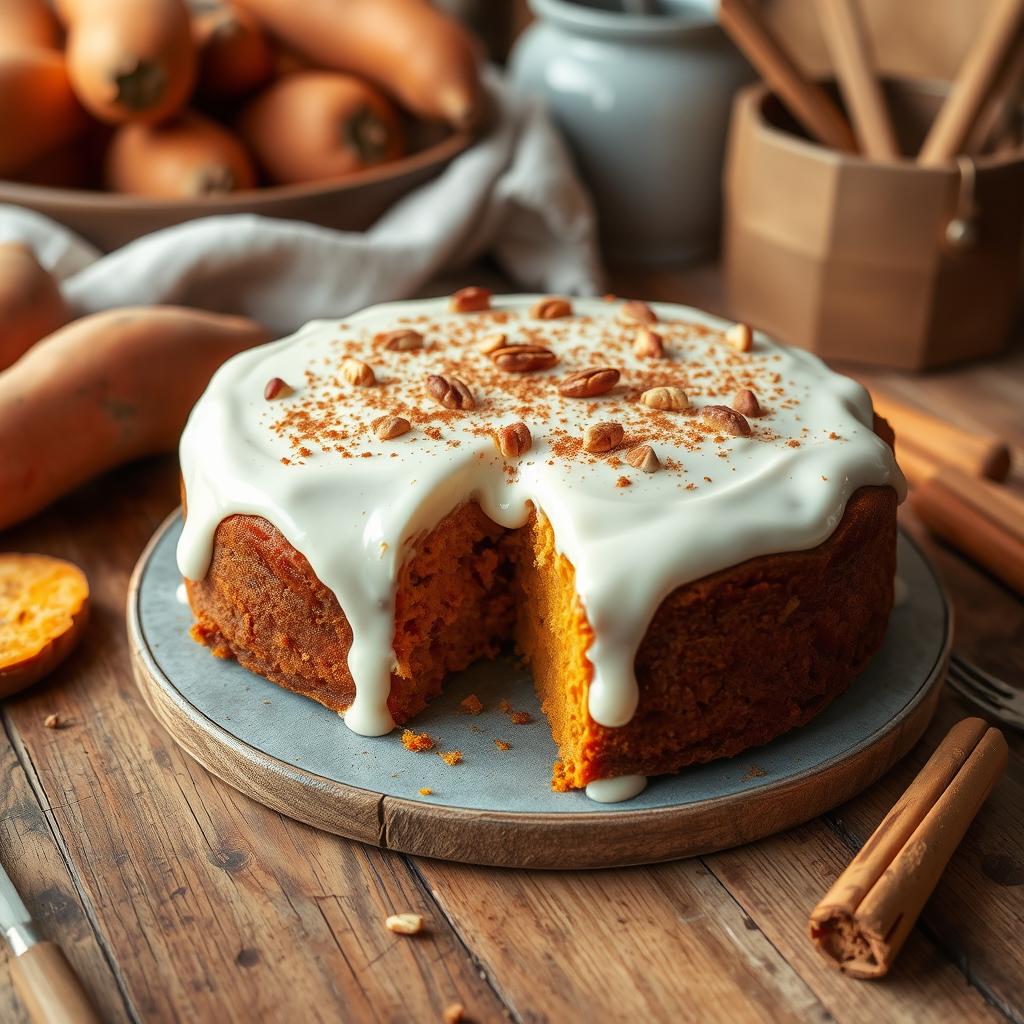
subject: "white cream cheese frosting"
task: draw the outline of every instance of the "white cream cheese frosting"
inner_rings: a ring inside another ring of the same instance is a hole
[[[382,735],[394,726],[389,710],[396,587],[400,569],[419,537],[459,505],[474,499],[497,524],[519,528],[536,508],[551,522],[558,549],[575,566],[577,591],[594,633],[589,711],[596,723],[614,728],[629,723],[638,703],[633,657],[659,604],[675,587],[756,556],[815,547],[832,535],[853,492],[865,485],[893,485],[902,501],[905,485],[888,446],[873,433],[871,400],[860,384],[832,372],[812,354],[779,346],[757,333],[751,352],[739,352],[725,339],[729,323],[677,304],[652,304],[666,357],[652,360],[633,351],[638,324],[623,322],[621,301],[573,300],[570,317],[546,320],[529,315],[537,296],[499,296],[485,313],[449,313],[447,299],[377,305],[341,322],[314,321],[289,338],[237,355],[218,371],[190,416],[179,449],[189,510],[177,551],[182,575],[197,581],[208,571],[217,525],[236,512],[265,517],[308,561],[319,579],[335,594],[354,634],[348,661],[357,694],[344,722],[360,735]],[[546,345],[559,359],[550,369],[515,375],[500,369],[478,346],[498,331],[513,343]],[[756,393],[764,414],[749,418],[750,436],[733,436],[704,425],[702,407],[729,404],[743,387]],[[616,388],[595,398],[564,397],[556,387],[569,373],[592,367],[613,367],[622,373]],[[429,374],[460,377],[475,396],[474,409],[449,410],[431,398],[424,383]],[[494,430],[517,421],[527,424],[533,446],[519,458],[504,458],[493,441]],[[601,421],[622,425],[624,442],[609,454],[590,454],[581,444],[588,428]],[[687,392],[689,409],[657,412],[639,399],[645,389],[673,385]],[[403,327],[423,335],[421,349],[389,350],[379,335]],[[373,425],[388,415],[406,417],[412,429],[390,440],[379,440]],[[342,370],[346,357],[370,365],[376,381],[368,387],[349,382]],[[661,466],[646,473],[626,460],[628,450],[650,443]],[[276,398],[265,398],[265,386],[276,377],[288,385]]]

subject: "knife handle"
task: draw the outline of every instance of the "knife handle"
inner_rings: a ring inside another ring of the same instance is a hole
[[[14,989],[34,1024],[103,1024],[89,998],[59,946],[49,941],[42,941],[32,945],[10,962],[10,971]]]

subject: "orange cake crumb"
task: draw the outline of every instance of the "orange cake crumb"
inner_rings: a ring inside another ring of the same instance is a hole
[[[417,733],[409,729],[404,729],[401,739],[403,746],[408,750],[414,752],[424,752],[432,750],[435,745],[434,741],[427,733]]]
[[[460,702],[460,709],[462,713],[473,715],[479,715],[483,710],[483,704],[475,694],[470,694]]]
[[[513,724],[528,724],[533,721],[533,717],[529,712],[521,711],[513,711],[509,716],[509,717]]]
[[[428,796],[433,794],[433,790],[428,787],[424,787],[419,789],[419,794],[423,796]]]
[[[502,751],[508,751],[511,747],[511,743],[504,741],[500,739],[495,739],[494,742],[498,749]]]
[[[454,766],[460,764],[462,760],[462,755],[460,750],[453,750],[452,751],[444,752],[438,751],[438,755],[444,762],[450,766]]]

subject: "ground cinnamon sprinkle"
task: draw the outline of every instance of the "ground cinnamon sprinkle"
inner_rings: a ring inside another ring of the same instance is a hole
[[[456,766],[462,762],[462,755],[460,750],[453,750],[452,751],[444,752],[438,751],[438,755],[448,766]]]
[[[460,702],[460,709],[461,713],[473,715],[479,715],[483,710],[483,704],[475,694],[470,694]]]
[[[427,733],[417,733],[409,729],[404,729],[401,739],[403,746],[408,750],[414,752],[426,752],[432,750],[435,745],[434,741]]]

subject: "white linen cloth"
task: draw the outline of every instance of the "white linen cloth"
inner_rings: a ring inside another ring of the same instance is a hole
[[[248,315],[281,335],[316,317],[336,318],[374,303],[413,296],[438,274],[451,274],[489,252],[521,289],[564,294],[596,294],[601,284],[593,210],[564,146],[539,103],[512,93],[492,75],[487,80],[499,112],[490,133],[452,162],[439,176],[402,199],[364,233],[342,232],[305,223],[247,215],[212,216],[155,232],[106,255],[56,222],[23,208],[0,205],[0,241],[19,240],[32,244],[40,261],[61,279],[63,292],[77,315],[125,305],[174,304]]]

